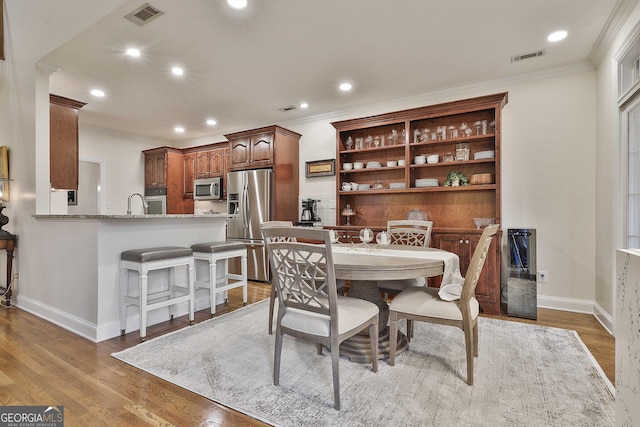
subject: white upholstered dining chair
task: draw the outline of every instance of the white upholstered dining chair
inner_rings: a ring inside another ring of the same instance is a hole
[[[463,283],[459,300],[450,301],[441,299],[437,288],[421,287],[411,287],[399,293],[391,302],[389,307],[390,321],[390,349],[389,362],[392,367],[395,363],[395,358],[399,319],[407,319],[407,329],[411,330],[411,322],[418,321],[455,326],[461,329],[464,333],[467,364],[467,384],[472,385],[473,379],[474,357],[478,357],[478,324],[479,304],[475,297],[475,290],[478,280],[483,268],[492,239],[496,235],[499,225],[497,224],[485,228],[476,247],[469,265],[465,279]]]
[[[389,220],[387,223],[387,231],[390,236],[390,241],[392,245],[401,245],[427,247],[430,245],[431,234],[433,226],[433,221],[411,220]],[[410,286],[425,286],[426,280],[424,277],[419,279],[394,280],[386,281],[379,281],[378,286],[381,291],[385,293],[385,300],[389,293],[395,294],[405,289]]]
[[[275,302],[277,297],[276,292],[276,288],[273,282],[272,283],[269,307],[268,332],[270,336],[273,331],[273,323]],[[293,223],[290,221],[268,221],[261,223],[261,231],[268,228],[281,227],[293,227]],[[266,243],[267,238],[265,237],[263,231],[263,237]]]
[[[322,354],[323,346],[328,348],[331,354],[335,409],[340,409],[339,363],[339,346],[342,341],[360,332],[368,329],[370,339],[372,371],[377,373],[378,335],[379,308],[369,301],[337,295],[330,234],[329,230],[322,230],[305,227],[266,227],[263,231],[271,265],[274,284],[279,301],[275,335],[274,368],[273,372],[274,384],[279,385],[280,367],[283,338],[285,334],[316,343],[318,355]],[[306,242],[322,242],[318,244]]]

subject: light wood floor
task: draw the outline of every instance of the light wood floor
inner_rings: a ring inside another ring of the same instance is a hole
[[[29,405],[64,405],[66,426],[128,426],[147,425],[168,426],[261,426],[265,424],[182,389],[112,358],[109,354],[139,344],[139,336],[137,332],[96,344],[17,308],[0,309],[0,406]],[[614,340],[591,315],[539,309],[537,324],[576,330],[612,382],[614,381]],[[148,328],[148,339],[187,326],[186,316]],[[254,283],[249,286],[249,304],[269,297],[270,285]],[[229,304],[217,306],[216,316],[242,307],[240,290],[235,289],[230,292]],[[210,318],[209,310],[196,313],[196,323]],[[508,320],[529,321],[503,317]]]

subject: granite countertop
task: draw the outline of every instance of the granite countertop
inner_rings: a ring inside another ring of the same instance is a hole
[[[39,219],[107,219],[124,219],[128,220],[139,219],[203,219],[220,218],[227,219],[235,216],[225,213],[209,213],[205,214],[175,214],[153,215],[149,214],[145,215],[108,215],[86,214],[39,214],[33,215],[34,218]]]

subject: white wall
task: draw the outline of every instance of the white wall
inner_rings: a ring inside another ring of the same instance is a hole
[[[83,126],[80,119],[79,132],[79,156],[104,160],[105,180],[103,191],[105,210],[102,214],[126,214],[128,195],[137,192],[144,195],[144,159],[143,150],[169,145],[166,142],[117,133],[101,129]],[[82,113],[80,109],[80,117],[82,117]]]

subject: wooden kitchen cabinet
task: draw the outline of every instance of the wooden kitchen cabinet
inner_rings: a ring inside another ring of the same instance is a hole
[[[225,135],[230,143],[230,170],[254,169],[274,166],[280,159],[286,156],[287,151],[294,150],[298,153],[299,134],[277,126],[269,126],[267,127]]]
[[[187,148],[182,150],[184,157],[184,198],[193,199],[193,193],[194,179],[214,177],[222,177],[223,193],[223,198],[226,199],[226,176],[229,169],[229,145],[226,141],[206,145]]]
[[[78,144],[78,125],[79,109],[87,104],[78,101],[51,94],[50,99],[50,181],[52,189],[78,190],[79,151]]]
[[[480,304],[482,312],[489,314],[496,314],[500,312],[500,287],[495,285],[500,283],[500,253],[499,249],[501,238],[500,232],[492,241],[484,266],[476,287],[476,298]],[[460,261],[460,268],[462,276],[466,277],[467,270],[472,257],[483,230],[469,230],[465,231],[438,231],[432,233],[432,242],[430,246],[458,254]],[[437,287],[440,285],[439,278],[435,282]]]
[[[167,170],[167,150],[161,150],[157,152],[145,152],[145,189],[156,188],[163,188],[167,187],[167,178],[166,174]]]
[[[183,159],[184,167],[184,184],[183,197],[186,199],[193,199],[195,172],[196,153],[188,153],[184,155]]]
[[[276,125],[266,127],[224,135],[229,141],[230,158],[229,171],[249,169],[272,168],[273,172],[273,220],[279,220],[295,222],[299,221],[299,207],[298,203],[299,187],[299,140],[302,135]]]
[[[464,272],[481,231],[475,231],[474,218],[494,218],[499,225],[501,218],[501,113],[507,101],[507,92],[332,123],[336,130],[336,216],[336,224],[343,226],[347,223],[342,213],[348,204],[356,213],[349,218],[352,228],[385,228],[388,220],[407,219],[410,211],[421,211],[434,225],[434,230],[441,230],[437,244],[459,255]],[[487,259],[484,272],[476,292],[483,311],[488,314],[498,314],[500,297],[500,265],[499,244],[495,242],[496,254]],[[449,186],[444,184],[452,172],[462,173],[470,182],[474,176],[479,180],[473,185]],[[419,155],[438,157],[438,162],[420,164],[414,159]],[[348,182],[361,184],[364,188],[356,190],[342,190],[342,184]],[[426,186],[425,180],[435,181],[438,185]],[[362,168],[355,169],[355,163],[362,163]],[[457,154],[464,154],[458,149],[466,149],[466,156]],[[436,242],[432,236],[432,247]],[[451,161],[444,161],[451,155]]]
[[[196,152],[195,174],[195,178],[223,177],[225,168],[225,153],[224,148],[203,151]]]
[[[143,151],[145,158],[145,195],[167,195],[166,206],[167,214],[193,214],[193,200],[184,198],[185,188],[185,166],[184,155],[181,150],[169,147],[162,147]]]

